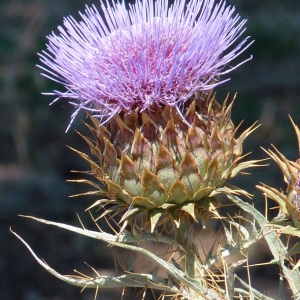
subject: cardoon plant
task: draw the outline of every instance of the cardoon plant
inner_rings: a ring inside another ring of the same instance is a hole
[[[102,1],[99,12],[95,6],[86,7],[85,13],[80,13],[80,22],[71,17],[64,18],[64,25],[48,37],[47,49],[40,54],[43,75],[61,84],[65,90],[48,93],[58,99],[67,98],[75,108],[70,124],[81,109],[90,117],[86,125],[90,131],[90,136],[81,136],[90,148],[91,154],[76,152],[90,164],[90,170],[82,173],[90,177],[76,181],[86,183],[93,188],[85,193],[93,199],[88,208],[96,224],[100,220],[105,220],[112,230],[106,233],[98,224],[99,232],[43,220],[36,220],[101,240],[113,246],[130,250],[153,260],[153,270],[143,270],[127,261],[123,263],[124,273],[111,276],[100,275],[94,278],[63,276],[52,269],[37,257],[28,245],[22,240],[40,264],[55,276],[74,285],[98,289],[112,287],[136,287],[160,291],[162,299],[168,296],[179,299],[271,299],[251,286],[249,277],[247,283],[235,274],[235,269],[242,265],[248,267],[247,249],[262,239],[266,240],[283,277],[287,280],[293,294],[297,299],[300,288],[300,276],[297,262],[280,240],[280,234],[299,236],[300,195],[299,163],[290,162],[279,151],[265,150],[277,162],[284,174],[289,187],[286,194],[264,185],[258,187],[265,195],[278,203],[280,208],[279,217],[271,223],[251,205],[238,197],[252,199],[248,192],[230,184],[229,180],[248,169],[260,165],[257,160],[244,160],[243,142],[255,128],[255,124],[240,134],[230,118],[233,101],[226,99],[220,104],[212,89],[228,80],[227,74],[251,58],[236,62],[236,58],[253,43],[243,36],[246,22],[224,1],[204,0],[176,1],[171,5],[165,0],[138,0],[127,7],[123,1],[111,5]],[[156,243],[157,247],[166,250],[162,256],[147,250],[147,242]],[[230,203],[245,212],[226,214],[224,207]],[[210,235],[215,240],[209,249],[203,243]],[[287,228],[282,222],[289,219],[293,221]],[[299,128],[294,124],[299,139]],[[293,255],[298,254],[294,247]]]

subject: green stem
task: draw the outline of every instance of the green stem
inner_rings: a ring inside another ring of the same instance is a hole
[[[175,238],[178,243],[182,248],[179,250],[182,260],[183,271],[187,277],[193,280],[197,280],[200,285],[205,288],[203,277],[203,270],[202,272],[200,261],[199,261],[197,248],[194,241],[195,241],[194,234],[195,233],[194,226],[194,220],[189,219],[185,220],[183,217],[180,221],[180,224],[178,228],[175,228]],[[203,295],[196,294],[195,290],[189,288],[188,292],[191,299],[199,300],[208,299]]]

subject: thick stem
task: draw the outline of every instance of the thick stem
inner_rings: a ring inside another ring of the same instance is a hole
[[[201,265],[198,256],[198,252],[195,243],[194,232],[195,234],[194,225],[194,220],[188,217],[187,219],[181,218],[179,226],[175,228],[175,238],[178,243],[182,248],[178,250],[182,260],[181,259],[183,270],[187,277],[193,280],[197,280],[201,286],[206,287],[203,278],[203,269],[201,269]],[[191,299],[199,300],[208,299],[203,295],[199,295],[193,290],[189,288],[188,292]]]

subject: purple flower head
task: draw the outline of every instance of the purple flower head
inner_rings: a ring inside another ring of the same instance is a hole
[[[227,6],[223,0],[216,4],[214,0],[191,0],[186,6],[185,1],[175,0],[173,5],[169,7],[167,0],[138,0],[126,10],[124,2],[117,3],[110,7],[107,2],[101,4],[102,15],[94,6],[86,8],[85,13],[80,13],[81,21],[77,21],[71,16],[64,19],[64,27],[58,27],[59,34],[52,33],[48,38],[47,50],[40,53],[40,59],[44,66],[38,66],[45,71],[43,75],[64,85],[65,92],[54,91],[48,94],[58,96],[53,102],[61,98],[74,99],[70,102],[77,107],[72,119],[72,121],[80,109],[87,110],[104,122],[114,115],[122,111],[126,113],[135,110],[141,111],[151,108],[153,104],[173,106],[177,109],[179,105],[198,92],[209,90],[227,80],[220,81],[220,76],[228,73],[249,59],[246,60],[234,67],[229,67],[229,63],[249,47],[248,38],[239,40],[244,31],[245,20],[240,20],[240,15],[234,15],[234,7]]]

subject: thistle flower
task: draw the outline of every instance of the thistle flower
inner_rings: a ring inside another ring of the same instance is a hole
[[[251,58],[245,60],[233,67],[228,65],[249,46],[248,38],[241,38],[246,21],[234,14],[234,7],[227,6],[224,0],[191,0],[186,6],[185,1],[177,0],[169,7],[166,0],[139,0],[127,10],[124,1],[109,6],[107,0],[101,6],[101,13],[93,6],[86,9],[78,23],[72,16],[65,18],[63,27],[58,27],[59,34],[49,35],[47,49],[40,56],[45,76],[63,85],[66,90],[62,92],[54,91],[49,94],[62,98],[69,98],[76,109],[71,119],[71,123],[81,108],[91,116],[92,125],[88,125],[93,137],[82,136],[89,146],[93,157],[77,151],[91,165],[91,171],[83,173],[93,176],[92,180],[77,180],[89,184],[95,189],[84,194],[97,196],[97,200],[89,208],[98,207],[104,211],[98,218],[104,218],[112,230],[118,221],[121,231],[115,235],[107,234],[99,240],[108,241],[112,245],[148,255],[167,275],[167,279],[156,276],[156,266],[149,275],[143,271],[139,274],[125,272],[126,277],[100,276],[89,285],[86,278],[67,281],[85,287],[103,287],[120,285],[163,289],[162,298],[171,291],[175,299],[224,299],[224,290],[219,287],[220,275],[211,275],[209,268],[213,263],[225,259],[219,250],[238,249],[226,228],[226,247],[220,246],[215,256],[207,255],[208,266],[201,263],[202,257],[195,241],[196,223],[213,217],[222,218],[215,209],[220,203],[215,196],[221,193],[250,195],[245,191],[228,185],[226,181],[247,168],[256,166],[256,161],[240,162],[243,158],[242,145],[245,139],[255,128],[251,126],[238,137],[231,116],[233,102],[218,104],[211,89],[228,80],[220,78]],[[141,241],[159,241],[158,229],[168,241],[165,260],[140,246]],[[226,299],[234,293],[232,282],[226,280]],[[229,273],[234,281],[234,267],[224,265],[224,279]],[[132,234],[123,235],[123,229],[129,224]],[[63,276],[47,268],[54,275],[65,280]],[[88,230],[74,230],[84,235]],[[230,226],[235,225],[235,221],[230,221]],[[134,241],[139,245],[128,245]]]
[[[113,4],[111,8],[107,2],[101,3],[101,14],[94,6],[86,8],[85,13],[80,13],[81,21],[77,21],[72,17],[65,18],[63,27],[58,27],[59,35],[52,33],[48,38],[47,51],[43,51],[40,58],[43,65],[39,67],[45,71],[43,75],[62,84],[66,88],[64,92],[55,91],[47,94],[58,96],[53,102],[61,98],[72,99],[71,103],[77,107],[72,119],[72,121],[80,109],[86,110],[104,122],[120,112],[129,113],[134,110],[142,112],[148,109],[152,109],[153,105],[174,107],[180,113],[180,105],[199,92],[210,90],[228,79],[220,80],[220,76],[227,74],[245,61],[234,67],[227,66],[250,45],[247,38],[239,40],[244,31],[245,20],[241,20],[239,15],[234,15],[234,7],[227,7],[224,0],[216,4],[214,0],[191,0],[186,6],[184,1],[175,0],[173,5],[168,8],[168,0],[140,0],[126,10],[125,2]]]
[[[255,161],[240,163],[243,141],[252,130],[248,129],[238,139],[230,117],[232,104],[219,105],[212,95],[212,88],[227,80],[220,80],[220,76],[227,74],[237,66],[227,68],[229,64],[249,46],[248,38],[238,41],[244,31],[245,20],[234,14],[234,8],[226,6],[225,1],[216,2],[212,0],[191,0],[186,6],[184,1],[175,0],[169,9],[167,0],[140,0],[127,11],[124,2],[117,3],[110,7],[107,2],[101,5],[103,18],[94,6],[87,7],[80,23],[71,17],[64,19],[64,27],[59,27],[59,35],[51,34],[47,48],[41,56],[46,76],[64,85],[67,92],[53,92],[58,98],[71,98],[77,109],[73,115],[73,119],[79,110],[83,109],[92,115],[94,126],[89,126],[95,137],[91,140],[85,137],[97,161],[80,153],[92,165],[92,174],[97,180],[96,187],[102,198],[94,204],[109,205],[104,214],[114,215],[125,211],[121,220],[131,221],[141,212],[146,211],[152,232],[160,220],[171,221],[178,227],[184,218],[197,219],[202,208],[213,209],[214,197],[219,192],[246,193],[240,190],[231,190],[224,186],[226,180],[234,176],[245,168],[255,166]]]

